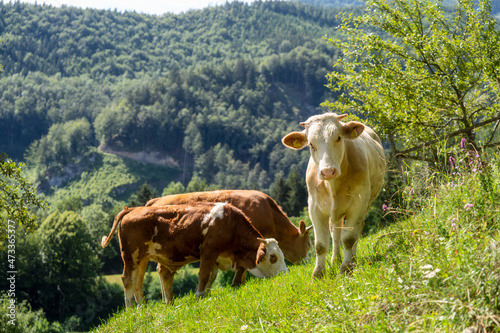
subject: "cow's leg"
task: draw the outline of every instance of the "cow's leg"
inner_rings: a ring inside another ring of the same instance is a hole
[[[238,267],[233,278],[232,285],[232,287],[235,287],[239,285],[243,285],[245,283],[246,279],[246,275],[247,271],[246,269],[242,267]]]
[[[343,225],[343,216],[341,219],[330,224],[330,230],[333,242],[333,252],[332,256],[331,261],[332,266],[335,266],[335,264],[340,264],[342,261],[341,251],[340,250],[341,236]]]
[[[210,290],[212,286],[212,285],[216,278],[218,273],[219,268],[218,270],[217,264],[216,266],[215,264],[211,272],[210,273],[209,279],[205,287],[206,292],[208,293]]]
[[[162,292],[162,299],[163,303],[168,304],[172,302],[173,298],[173,279],[175,274],[176,273],[171,271],[168,267],[160,264],[157,265],[157,270],[159,275]]]
[[[322,278],[326,270],[326,258],[328,250],[330,245],[329,222],[329,216],[321,213],[319,209],[314,206],[310,205],[309,210],[311,220],[314,227],[315,239],[316,264],[313,273],[313,277]]]
[[[124,288],[125,300],[126,307],[134,307],[134,294],[138,269],[132,269],[133,264],[125,264],[123,273],[121,278],[123,283]]]
[[[135,298],[137,304],[142,304],[144,298],[143,293],[143,282],[144,276],[146,272],[149,261],[149,258],[144,258],[140,263],[138,269],[137,277],[136,281],[134,294]]]
[[[199,279],[196,295],[197,298],[204,297],[206,293],[205,289],[210,278],[210,275],[212,272],[217,260],[218,254],[212,255],[202,255],[200,260]]]
[[[364,223],[364,216],[359,214],[359,211],[365,212],[362,210],[358,210],[351,214],[348,213],[345,222],[341,237],[342,244],[344,248],[344,255],[341,267],[341,274],[350,274],[353,268],[355,260],[356,254],[357,243],[363,227]]]

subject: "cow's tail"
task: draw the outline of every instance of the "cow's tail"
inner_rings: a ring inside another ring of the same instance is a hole
[[[112,228],[108,237],[104,236],[102,237],[101,246],[104,248],[108,245],[111,239],[112,238],[120,220],[134,208],[128,208],[126,207],[115,217],[114,222]]]
[[[146,207],[148,206],[152,206],[155,202],[159,200],[161,198],[152,198],[154,199],[150,199],[145,205]]]

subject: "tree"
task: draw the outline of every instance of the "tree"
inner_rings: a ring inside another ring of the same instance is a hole
[[[175,194],[180,194],[185,192],[185,188],[182,184],[181,182],[177,182],[171,181],[168,186],[165,188],[164,189],[162,193],[162,196],[165,196]]]
[[[61,321],[76,313],[78,305],[95,290],[98,270],[100,265],[94,247],[98,247],[96,240],[92,238],[85,223],[79,215],[72,211],[60,212],[56,211],[46,218],[37,232],[40,243],[41,260],[43,269],[37,273],[38,278],[43,280],[42,285],[44,289],[39,291],[42,306],[46,312],[49,319]]]
[[[27,232],[33,232],[37,226],[36,215],[32,212],[32,208],[38,208],[45,209],[46,203],[37,197],[36,193],[31,184],[25,180],[21,173],[22,169],[26,166],[22,163],[16,163],[8,158],[6,154],[0,154],[0,241],[7,239],[7,234],[11,235],[9,231],[14,225],[7,221],[12,221],[17,225],[23,225]]]
[[[296,165],[293,165],[291,168],[285,184],[288,190],[285,203],[285,209],[290,216],[299,216],[300,214],[307,205],[307,199],[308,195],[304,177],[300,174]]]
[[[143,206],[151,199],[157,197],[157,193],[156,189],[151,187],[148,183],[144,183],[139,189],[130,201],[128,206]]]
[[[287,198],[287,193],[289,192],[289,188],[288,188],[282,172],[278,172],[276,176],[275,175],[275,179],[274,183],[270,186],[270,196],[280,205],[286,210],[284,206],[286,202]]]
[[[432,144],[463,134],[473,146],[477,147],[479,131],[496,121],[493,131],[497,130],[500,117],[499,109],[500,75],[500,32],[495,29],[495,20],[490,14],[491,6],[490,0],[459,0],[455,10],[447,15],[438,2],[427,0],[367,0],[366,14],[358,17],[345,16],[339,30],[343,37],[338,39],[330,38],[329,42],[340,49],[342,55],[335,64],[336,71],[329,74],[329,89],[342,94],[337,101],[324,103],[332,109],[341,112],[358,112],[375,130],[389,141],[394,155],[417,159],[436,160],[437,150]],[[450,139],[449,144],[457,140]]]

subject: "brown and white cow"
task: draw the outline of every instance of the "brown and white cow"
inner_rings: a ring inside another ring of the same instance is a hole
[[[330,243],[329,231],[333,240],[333,247],[332,266],[336,261],[341,262],[340,245],[342,241],[344,253],[340,272],[350,273],[355,260],[357,243],[364,224],[364,219],[370,205],[378,194],[383,184],[385,168],[385,158],[380,139],[374,131],[361,123],[352,121],[344,124],[340,121],[348,115],[337,115],[333,112],[311,117],[300,125],[306,129],[301,132],[291,132],[282,139],[283,145],[293,149],[301,149],[309,145],[311,155],[306,173],[306,179],[309,195],[308,200],[309,212],[315,232],[315,248],[317,259],[313,276],[322,277],[325,271],[326,257]]]
[[[161,273],[163,296],[167,303],[173,300],[172,285],[174,273],[186,264],[200,260],[199,279],[196,296],[203,297],[212,272],[218,260],[222,260],[230,265],[247,269],[254,275],[261,278],[270,277],[279,273],[288,271],[281,251],[275,239],[263,239],[261,235],[251,224],[243,213],[232,205],[224,203],[199,203],[188,205],[174,205],[166,207],[144,207],[126,208],[117,215],[110,233],[108,237],[104,236],[101,243],[104,248],[108,245],[120,221],[119,239],[124,268],[122,279],[124,287],[126,307],[132,307],[134,295],[137,303],[141,303],[143,299],[142,281],[150,258],[166,267]]]
[[[287,217],[273,199],[260,191],[250,190],[220,190],[218,191],[196,192],[190,193],[171,195],[159,198],[151,199],[145,206],[165,206],[173,204],[182,204],[198,202],[226,202],[242,210],[256,229],[266,238],[275,238],[284,254],[285,258],[296,264],[301,262],[306,259],[311,243],[309,235],[309,231],[312,226],[306,227],[305,221],[300,221],[298,229]],[[233,280],[233,286],[244,283],[246,271],[241,267],[236,273]],[[160,264],[157,266],[159,272],[163,269]],[[212,278],[215,279],[217,272]]]

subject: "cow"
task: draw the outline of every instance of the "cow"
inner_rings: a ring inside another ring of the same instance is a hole
[[[288,270],[284,261],[284,256],[275,239],[265,239],[251,224],[241,210],[227,203],[198,203],[187,205],[174,205],[166,207],[143,207],[125,208],[116,217],[109,235],[102,238],[101,244],[103,248],[108,245],[120,221],[119,238],[122,258],[124,263],[122,279],[127,307],[132,307],[134,295],[137,303],[142,303],[143,299],[142,282],[150,259],[162,264],[165,269],[161,272],[162,288],[162,295],[167,304],[173,301],[172,285],[174,274],[186,264],[200,261],[199,276],[196,298],[203,297],[206,293],[207,285],[211,284],[210,277],[219,260],[227,267],[243,267],[259,278],[266,278]]]
[[[297,150],[309,146],[311,154],[306,173],[306,180],[308,191],[308,205],[310,218],[314,227],[315,239],[316,264],[313,273],[313,277],[322,278],[325,273],[326,256],[330,245],[329,231],[333,240],[333,254],[331,259],[332,267],[336,262],[341,263],[340,270],[342,274],[349,274],[352,270],[356,257],[356,248],[364,223],[365,216],[371,204],[380,191],[383,184],[386,163],[380,139],[372,129],[359,122],[351,121],[346,123],[340,122],[347,114],[338,115],[332,112],[313,116],[299,124],[306,129],[300,132],[292,132],[283,137],[282,142],[286,147]],[[344,255],[342,260],[340,250],[340,242],[344,249]]]
[[[194,192],[190,193],[171,195],[153,199],[147,202],[145,206],[164,206],[172,204],[181,204],[197,202],[227,202],[243,211],[255,228],[265,237],[275,238],[278,242],[280,247],[283,252],[286,259],[295,264],[302,262],[306,259],[311,245],[309,231],[312,226],[306,227],[305,221],[300,221],[298,229],[294,224],[293,225],[273,199],[260,191],[250,190],[220,190],[218,191]],[[244,283],[246,272],[241,266],[234,276],[232,285],[236,286]],[[159,272],[163,269],[160,263],[157,268]]]

